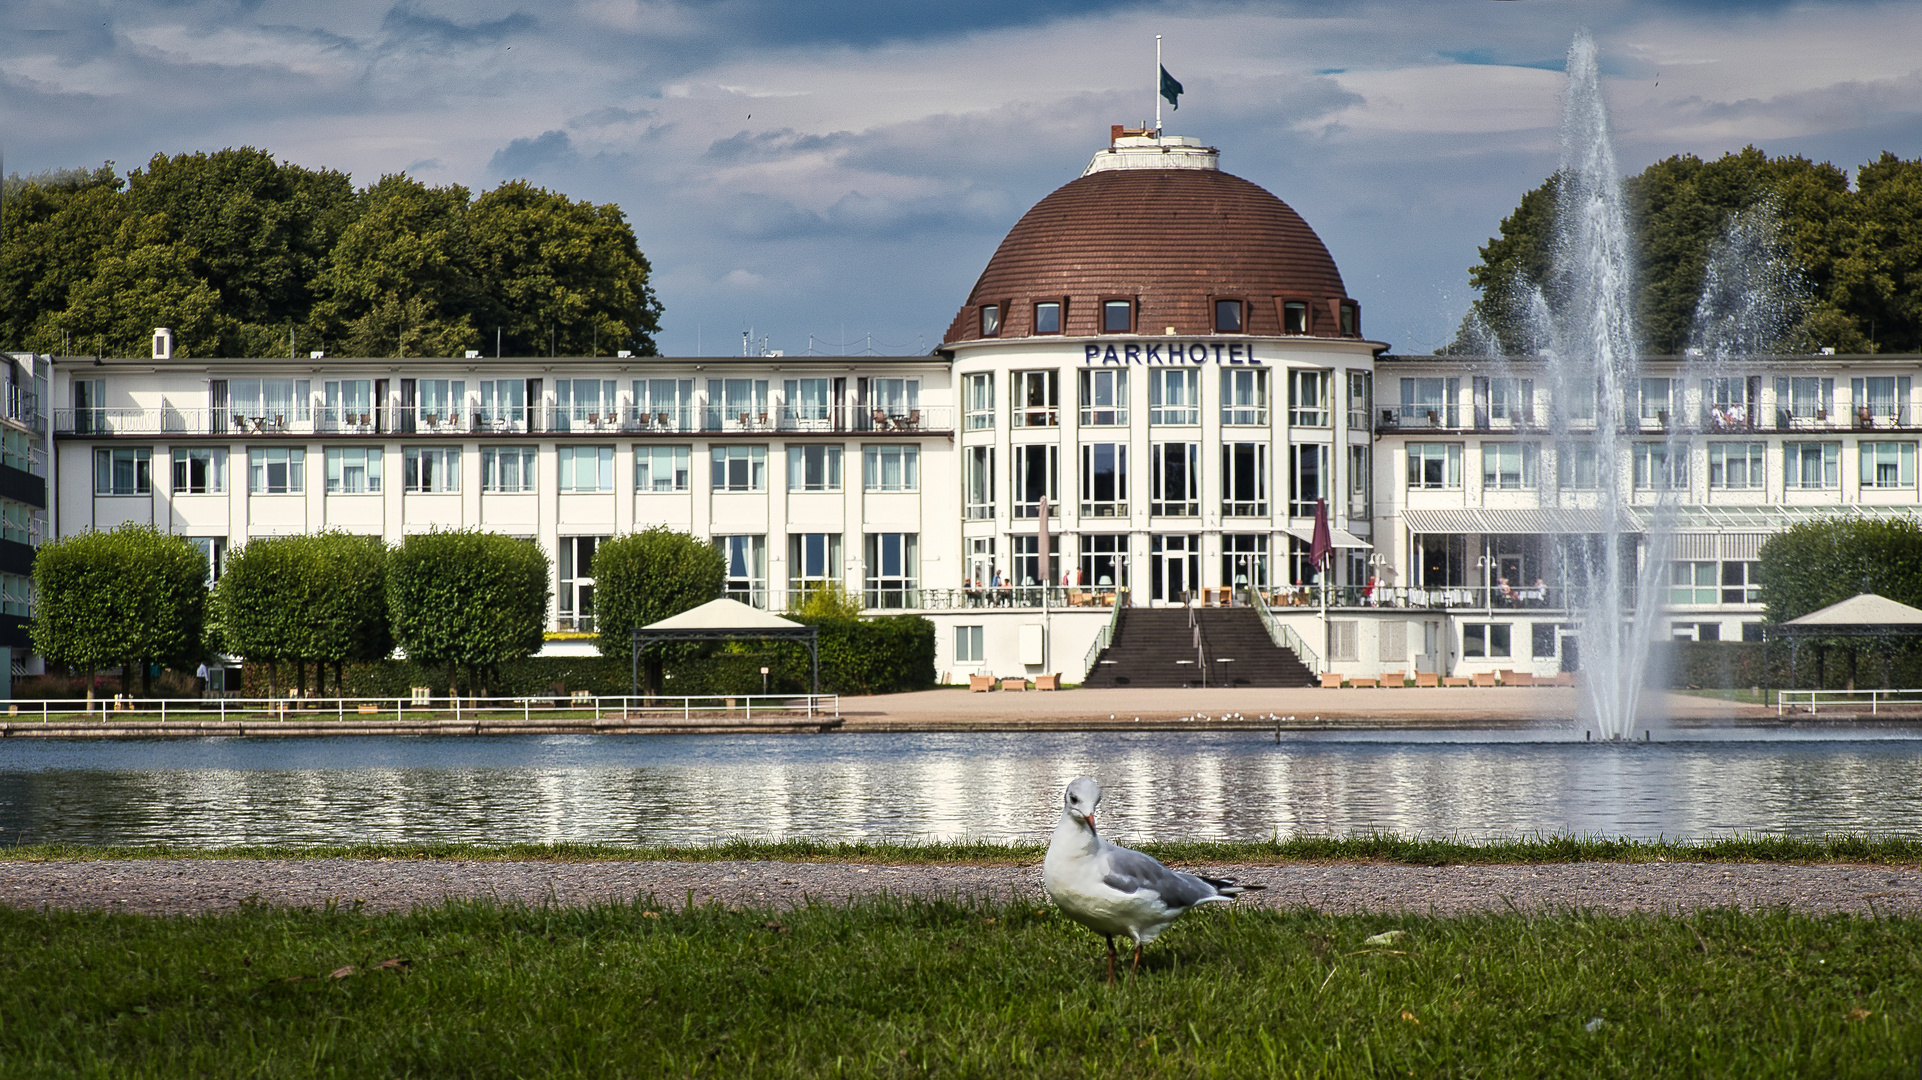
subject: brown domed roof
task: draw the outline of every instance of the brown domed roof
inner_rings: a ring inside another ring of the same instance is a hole
[[[1210,168],[1131,168],[1092,172],[1062,186],[1028,211],[1005,237],[946,334],[945,342],[981,339],[980,306],[1001,305],[1000,338],[1030,334],[1035,301],[1066,300],[1063,332],[1070,336],[1099,334],[1102,299],[1129,299],[1137,302],[1136,333],[1161,335],[1171,326],[1182,336],[1213,332],[1212,298],[1247,300],[1247,334],[1281,335],[1284,302],[1306,301],[1312,336],[1339,336],[1339,305],[1348,301],[1338,269],[1317,235],[1300,216],[1277,197],[1254,183]]]

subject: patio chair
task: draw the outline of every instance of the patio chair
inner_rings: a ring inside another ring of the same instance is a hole
[[[995,689],[996,681],[992,675],[980,674],[970,674],[969,679],[969,687],[972,692],[990,692]]]
[[[1472,685],[1479,687],[1493,687],[1498,686],[1496,672],[1479,672],[1472,675]]]
[[[1403,687],[1406,683],[1405,672],[1401,671],[1385,672],[1380,677],[1380,685],[1384,687]]]
[[[1536,685],[1536,679],[1532,672],[1520,671],[1503,671],[1502,676],[1502,685],[1507,686],[1531,687]]]
[[[1036,691],[1059,691],[1061,677],[1059,673],[1037,675],[1034,680]]]
[[[1320,674],[1320,687],[1326,689],[1342,688],[1343,677],[1340,673],[1332,672],[1325,672]]]
[[[918,430],[920,426],[921,411],[918,409],[911,409],[908,413],[905,422],[905,427],[910,430]]]
[[[1415,684],[1418,688],[1423,687],[1436,687],[1440,686],[1438,673],[1430,672],[1416,672],[1415,677]]]
[[[887,430],[890,426],[887,415],[884,410],[877,408],[871,411],[871,421],[873,430]]]

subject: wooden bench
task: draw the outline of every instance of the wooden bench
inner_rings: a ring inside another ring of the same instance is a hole
[[[1330,672],[1325,672],[1320,675],[1320,684],[1322,688],[1341,688],[1344,677],[1338,673]]]
[[[1472,685],[1479,687],[1494,687],[1498,685],[1496,674],[1492,672],[1478,672],[1471,677]]]
[[[1356,677],[1349,680],[1349,686],[1357,688],[1376,688],[1379,684],[1379,680],[1371,677]]]
[[[1000,680],[1000,689],[1004,691],[1025,691],[1027,687],[1027,679],[1020,677],[1008,677]]]
[[[1531,672],[1515,671],[1503,671],[1501,675],[1502,685],[1507,686],[1513,686],[1528,687],[1536,685],[1536,678]]]
[[[1405,673],[1401,671],[1383,673],[1380,677],[1380,685],[1384,687],[1404,687],[1406,683]]]
[[[978,674],[971,674],[969,678],[969,687],[972,692],[991,692],[995,687],[995,679],[992,675]]]
[[[1446,677],[1441,679],[1441,685],[1444,687],[1467,687],[1471,685],[1471,680],[1467,677]]]
[[[1034,678],[1035,687],[1036,691],[1060,691],[1060,675],[1056,673],[1039,675]]]
[[[1439,686],[1439,677],[1436,673],[1424,672],[1417,672],[1415,676],[1415,683],[1417,687],[1435,687]]]

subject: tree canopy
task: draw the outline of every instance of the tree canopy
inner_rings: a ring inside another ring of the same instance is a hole
[[[253,539],[231,553],[214,595],[215,618],[224,648],[275,671],[282,660],[297,664],[296,689],[304,689],[304,665],[315,663],[318,684],[322,664],[384,658],[393,647],[385,586],[387,547],[379,537],[331,533]],[[275,693],[279,679],[270,678]]]
[[[123,691],[130,690],[130,673],[140,668],[144,686],[148,664],[184,665],[197,658],[201,645],[206,603],[206,563],[198,550],[184,538],[163,534],[149,526],[127,524],[113,530],[82,533],[46,543],[37,551],[33,572],[37,596],[32,636],[35,649],[51,661],[89,670],[120,666]]]
[[[1779,216],[1786,254],[1799,272],[1806,299],[1780,346],[1795,352],[1831,347],[1842,353],[1922,350],[1922,159],[1907,161],[1886,153],[1857,170],[1853,187],[1843,169],[1797,156],[1773,157],[1753,147],[1710,161],[1683,154],[1657,162],[1624,182],[1629,222],[1639,256],[1636,304],[1646,350],[1659,354],[1678,353],[1686,347],[1712,244],[1723,235],[1733,215],[1768,202]],[[1518,283],[1547,284],[1554,246],[1557,176],[1523,196],[1469,272],[1471,285],[1480,293],[1469,318],[1487,325],[1505,352],[1525,352],[1525,337],[1510,310]],[[1448,352],[1478,352],[1478,339],[1467,324]]]
[[[1912,606],[1922,607],[1922,524],[1902,518],[1840,518],[1798,524],[1769,537],[1758,556],[1761,566],[1761,596],[1769,622],[1785,622],[1862,593],[1871,593]]]
[[[608,540],[596,547],[592,570],[595,581],[595,617],[602,655],[625,659],[630,655],[632,630],[656,622],[713,600],[720,595],[726,572],[725,561],[713,543],[659,525]]]
[[[505,355],[655,355],[661,306],[649,283],[651,269],[620,207],[579,201],[517,179],[474,197],[461,185],[432,187],[405,175],[390,175],[357,190],[345,173],[278,162],[266,151],[244,146],[211,153],[160,155],[122,177],[113,166],[7,178],[0,236],[0,347],[53,353],[142,355],[155,325],[173,328],[179,356],[273,357],[320,349],[338,355],[458,355],[467,348],[493,349],[496,328]]]
[[[531,655],[543,646],[550,586],[548,558],[533,541],[475,530],[450,530],[411,535],[389,555],[387,584],[394,638],[411,660],[466,671],[471,685],[490,677],[499,665]]]

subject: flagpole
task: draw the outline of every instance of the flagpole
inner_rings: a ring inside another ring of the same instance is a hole
[[[1161,136],[1162,125],[1161,114],[1161,95],[1160,90],[1162,62],[1161,52],[1162,46],[1162,35],[1156,35],[1156,69],[1154,82],[1156,111],[1155,118],[1155,135],[1159,143]]]

